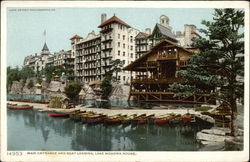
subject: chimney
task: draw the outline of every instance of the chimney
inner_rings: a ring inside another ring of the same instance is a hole
[[[150,28],[146,28],[145,31],[145,33],[150,34],[151,34],[151,29]]]
[[[107,16],[106,13],[102,13],[104,14],[101,14],[101,24],[106,21]]]
[[[176,34],[176,36],[181,36],[182,35],[181,31],[177,31]]]

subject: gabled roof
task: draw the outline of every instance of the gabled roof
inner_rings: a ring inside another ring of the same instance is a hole
[[[77,39],[82,39],[82,37],[78,35],[74,35],[71,39],[70,37],[70,40]]]
[[[155,53],[153,51],[159,47],[160,46],[165,45],[163,44],[168,44],[176,46],[176,48],[178,48],[191,54],[192,52],[181,46],[177,45],[178,44],[171,42],[173,41],[165,40],[164,40],[162,41],[157,44],[151,49],[149,49],[151,50],[145,53],[145,54],[138,58],[136,60],[125,67],[124,66],[123,70],[130,70],[136,66],[139,62],[141,62],[145,61],[147,57]]]
[[[176,40],[175,36],[171,31],[170,29],[162,25],[157,23],[156,26],[157,28],[158,26],[158,28],[161,33],[162,34],[175,40]]]
[[[145,38],[151,35],[143,32],[139,32],[135,38],[137,39],[138,38]]]
[[[43,47],[42,51],[49,51],[48,47],[47,46],[46,41]]]
[[[201,37],[197,32],[193,31],[191,31],[191,34],[197,35],[200,39]]]
[[[102,24],[97,27],[100,28],[104,26],[113,22],[116,22],[123,25],[128,27],[128,28],[132,27],[126,23],[118,18],[119,17],[114,16],[109,19],[103,22]]]

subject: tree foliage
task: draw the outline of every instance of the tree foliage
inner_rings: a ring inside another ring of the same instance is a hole
[[[27,86],[29,89],[34,87],[34,83],[33,80],[30,80]]]
[[[78,99],[78,95],[81,90],[81,85],[79,83],[75,82],[71,82],[65,87],[64,92],[67,96],[67,97],[73,101],[76,101]]]
[[[22,79],[25,83],[26,79],[36,76],[35,75],[35,74],[33,70],[31,68],[27,67],[19,68],[18,66],[14,68],[13,68],[9,66],[7,68],[7,87],[10,88],[11,84],[12,86],[13,81],[20,81]]]
[[[69,70],[65,69],[62,67],[47,66],[42,70],[41,74],[45,76],[46,81],[49,82],[52,80],[53,75],[56,75],[60,77],[62,74],[63,73],[68,74],[69,72]]]
[[[206,38],[200,38],[195,40],[194,47],[200,49],[200,54],[192,56],[185,70],[180,70],[179,72],[180,76],[186,79],[186,85],[178,84],[174,84],[169,87],[172,91],[176,92],[176,96],[186,96],[197,93],[203,93],[212,92],[211,94],[217,99],[230,106],[232,111],[231,120],[231,134],[235,136],[235,129],[234,121],[236,117],[237,107],[236,101],[243,98],[244,90],[244,85],[243,81],[244,73],[244,34],[241,32],[244,26],[244,13],[242,10],[228,9],[215,9],[213,21],[207,21],[203,20],[202,23],[206,28],[199,31],[205,34]]]
[[[112,81],[112,71],[108,71],[110,72],[106,72],[103,80],[101,86],[102,93],[101,98],[104,99],[108,100],[108,98],[112,90],[111,79]]]
[[[118,72],[121,72],[122,70],[122,68],[124,64],[120,59],[116,59],[116,60],[111,61],[112,68],[111,66],[111,72],[116,74],[115,77],[116,82],[118,79]]]

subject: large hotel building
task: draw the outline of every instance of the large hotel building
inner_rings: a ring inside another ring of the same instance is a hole
[[[143,32],[133,28],[128,24],[120,19],[115,15],[108,19],[105,13],[101,15],[101,21],[99,27],[101,31],[97,34],[93,31],[89,33],[86,38],[76,35],[71,38],[71,50],[67,51],[61,51],[54,54],[50,54],[47,45],[45,44],[40,57],[36,54],[25,57],[24,65],[32,67],[35,71],[41,71],[47,62],[47,66],[53,66],[66,68],[70,68],[72,72],[67,75],[73,76],[75,80],[84,83],[88,83],[97,80],[102,80],[106,72],[110,70],[112,65],[110,61],[120,59],[123,63],[124,67],[132,62],[141,56],[162,40],[167,40],[180,45],[186,48],[191,48],[192,40],[193,37],[201,37],[197,34],[195,25],[185,25],[184,32],[179,32],[173,33],[172,28],[169,24],[169,18],[164,15],[160,16],[160,23],[157,23],[152,31],[148,28]],[[118,73],[118,79],[124,84],[129,82],[131,77],[132,77],[128,71],[122,71]],[[47,54],[43,54],[45,50]]]

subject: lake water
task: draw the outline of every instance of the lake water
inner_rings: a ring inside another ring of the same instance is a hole
[[[78,100],[79,104],[90,105],[92,105],[97,108],[104,108],[112,106],[117,107],[137,107],[146,109],[150,109],[155,106],[165,105],[169,105],[171,104],[161,103],[152,103],[142,102],[132,101],[118,100],[110,101],[106,102],[94,100]],[[18,101],[23,100],[44,101],[49,101],[49,96],[45,95],[24,94],[23,94],[8,94],[7,96],[7,100],[14,100]],[[193,107],[193,105],[174,104],[172,104],[173,106],[179,108],[177,107],[184,108],[182,107],[189,108]]]
[[[8,138],[8,150],[51,150],[64,151],[77,150],[82,151],[86,150],[91,151],[194,151],[199,149],[199,145],[196,141],[195,137],[197,132],[201,129],[199,126],[184,126],[178,125],[174,126],[140,125],[136,126],[112,125],[107,126],[102,124],[94,125],[83,124],[80,122],[76,122],[70,119],[55,118],[48,116],[45,112],[41,112],[34,110],[7,110]]]
[[[45,95],[41,95],[27,94],[7,94],[7,100],[28,100],[39,101],[43,100],[47,101],[49,100],[49,96]]]

